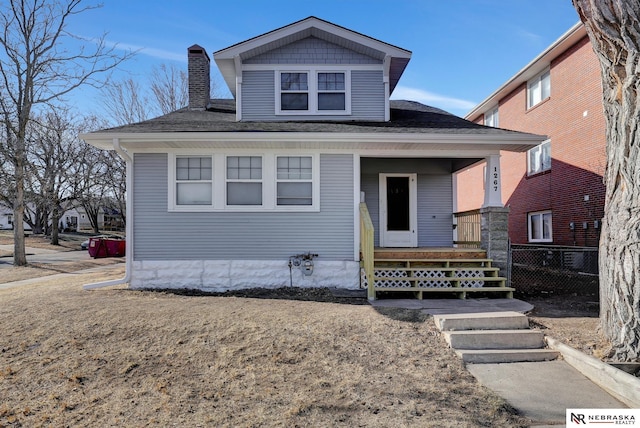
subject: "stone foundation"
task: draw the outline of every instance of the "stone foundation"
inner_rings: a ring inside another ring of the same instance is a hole
[[[287,260],[166,260],[161,261],[133,261],[130,287],[136,289],[146,288],[157,289],[194,289],[213,292],[253,288],[277,288],[290,286],[311,288],[320,287],[333,287],[349,289],[358,289],[360,285],[360,269],[359,262],[349,261],[314,261],[314,270],[310,276],[304,276],[298,267],[291,267],[291,276]]]

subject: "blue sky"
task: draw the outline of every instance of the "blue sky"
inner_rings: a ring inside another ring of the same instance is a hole
[[[412,58],[392,98],[411,99],[463,116],[528,63],[579,20],[570,0],[300,0],[245,0],[223,1],[189,0],[105,0],[103,7],[80,14],[70,23],[69,31],[90,38],[107,31],[107,39],[121,48],[139,50],[136,56],[122,67],[118,76],[130,76],[143,82],[146,75],[153,67],[164,63],[186,68],[186,48],[196,43],[204,47],[211,56],[213,52],[312,15],[397,46],[412,51]],[[75,94],[79,104],[91,109],[101,103],[96,94],[88,89]],[[217,95],[227,97],[229,94],[212,60],[212,74],[218,85]]]

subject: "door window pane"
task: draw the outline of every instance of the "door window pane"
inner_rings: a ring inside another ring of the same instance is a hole
[[[409,188],[409,177],[387,177],[387,230],[392,231],[406,231],[410,230]]]

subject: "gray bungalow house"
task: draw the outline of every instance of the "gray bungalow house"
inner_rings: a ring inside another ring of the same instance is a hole
[[[396,289],[421,292],[444,287],[482,288],[488,290],[505,286],[504,277],[497,275],[506,258],[506,210],[501,202],[500,150],[525,151],[543,141],[545,137],[478,125],[435,108],[408,101],[390,101],[390,97],[410,59],[411,52],[312,16],[213,53],[213,57],[235,99],[210,100],[210,56],[198,44],[188,48],[189,106],[153,120],[81,135],[86,142],[102,149],[116,150],[128,163],[127,276],[121,280],[134,288],[188,288],[217,291],[256,287],[330,286],[354,289],[368,286],[371,300],[377,292]],[[482,212],[482,254],[473,256],[454,246],[455,172],[481,162],[486,163],[485,202]],[[452,260],[482,259],[472,281],[463,280],[465,263],[454,264]],[[377,252],[384,249],[424,251],[401,255],[405,260],[383,267],[393,256]]]

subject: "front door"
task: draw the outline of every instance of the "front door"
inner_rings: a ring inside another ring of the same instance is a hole
[[[380,174],[379,178],[380,210],[380,247],[417,247],[417,174]]]

